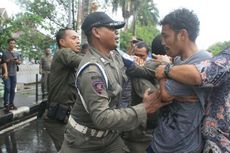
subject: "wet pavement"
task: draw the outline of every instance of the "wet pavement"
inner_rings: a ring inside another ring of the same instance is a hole
[[[55,153],[57,152],[52,141],[49,136],[43,125],[42,119],[38,119],[33,121],[15,129],[4,134],[0,135],[0,153]]]
[[[48,134],[43,125],[43,121],[40,119],[38,119],[34,118],[36,119],[32,121],[24,124],[25,121],[21,121],[19,124],[21,124],[19,127],[17,123],[12,126],[7,129],[14,127],[10,130],[9,130],[3,129],[0,133],[0,153],[57,153],[57,152],[51,139]],[[35,96],[35,84],[31,84],[33,85],[26,85],[22,90],[18,90],[16,93],[15,98],[15,104],[17,107],[26,106],[30,106],[36,104],[37,104]],[[4,110],[5,109],[1,108],[0,109],[0,117],[5,114]],[[1,97],[0,100],[0,106],[3,106],[3,101]],[[42,100],[40,95],[38,100]]]
[[[36,100],[36,95],[35,84],[31,84],[29,85],[25,85],[23,89],[17,90],[17,92],[15,94],[14,102],[15,106],[19,107],[22,106],[29,106],[37,103]],[[3,108],[3,97],[0,97],[0,108]],[[38,93],[39,95],[38,100],[41,100],[41,96],[40,89],[39,87],[39,93]]]

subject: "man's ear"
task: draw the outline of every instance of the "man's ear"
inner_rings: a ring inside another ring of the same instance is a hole
[[[188,37],[188,33],[186,29],[181,29],[178,36],[179,36],[179,40],[185,41]]]
[[[93,27],[91,33],[92,31],[92,35],[97,38],[100,39],[101,35],[100,37],[100,33],[98,29],[99,28]]]
[[[65,46],[65,40],[64,39],[60,39],[59,42],[61,46]]]

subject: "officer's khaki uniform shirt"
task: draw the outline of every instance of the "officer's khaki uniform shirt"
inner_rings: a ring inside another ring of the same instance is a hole
[[[96,65],[90,65],[84,69],[77,80],[77,84],[80,91],[85,101],[89,114],[85,109],[78,95],[75,105],[72,110],[71,115],[78,123],[91,128],[103,130],[121,130],[121,131],[134,129],[136,127],[140,124],[145,124],[147,116],[146,111],[143,104],[127,108],[117,109],[117,106],[121,98],[121,94],[123,83],[127,78],[125,71],[126,69],[120,56],[117,52],[111,52],[110,58],[102,56],[99,52],[91,48],[90,50],[84,57],[79,67],[79,68],[87,62],[96,63],[100,64],[104,69],[108,78],[108,87],[107,89],[104,77],[99,69]],[[108,144],[112,141],[114,136],[119,134],[111,132],[105,137],[108,137]]]
[[[48,102],[51,103],[72,104],[75,102],[77,93],[75,85],[75,73],[82,58],[81,54],[76,53],[69,49],[65,48],[61,49],[59,49],[55,55],[54,55],[51,66],[51,71],[49,81],[49,87]]]
[[[47,56],[45,55],[43,56],[42,56],[40,65],[41,73],[43,73],[47,71],[50,71],[52,59],[52,55]]]

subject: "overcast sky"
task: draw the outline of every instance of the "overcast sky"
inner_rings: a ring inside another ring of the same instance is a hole
[[[197,15],[200,20],[200,34],[197,40],[197,43],[200,49],[206,49],[211,45],[214,43],[218,42],[229,41],[230,39],[230,10],[229,8],[230,4],[230,0],[154,0],[154,2],[159,10],[160,14],[160,19],[161,19],[167,14],[175,9],[184,7],[194,11]],[[16,13],[20,10],[19,9],[12,1],[14,0],[0,0],[0,8],[4,7],[8,9],[9,14]],[[119,17],[119,13],[114,16]]]
[[[7,8],[7,13],[10,15],[15,14],[20,11],[19,7],[15,4],[14,5],[13,0],[0,0],[0,8]]]
[[[200,35],[198,36],[197,43],[200,49],[206,49],[212,44],[217,42],[230,41],[230,10],[229,8],[230,4],[230,0],[154,0],[154,2],[159,10],[160,12],[160,17],[161,19],[170,12],[178,8],[180,8],[184,7],[194,11],[197,15],[200,21]]]

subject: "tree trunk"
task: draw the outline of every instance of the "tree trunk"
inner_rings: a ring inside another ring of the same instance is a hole
[[[89,13],[89,8],[90,0],[82,0],[82,6],[83,10],[82,8],[81,19],[81,23],[80,26],[82,24],[85,18]],[[83,31],[81,33],[81,42],[82,44],[87,42],[87,39]]]
[[[133,15],[132,28],[132,36],[136,36],[136,21],[137,15],[137,11],[134,11]]]
[[[80,29],[81,19],[80,20],[82,10],[80,9],[82,8],[81,5],[81,0],[78,0],[77,3],[77,16],[76,25],[77,23],[76,28],[77,30]]]

